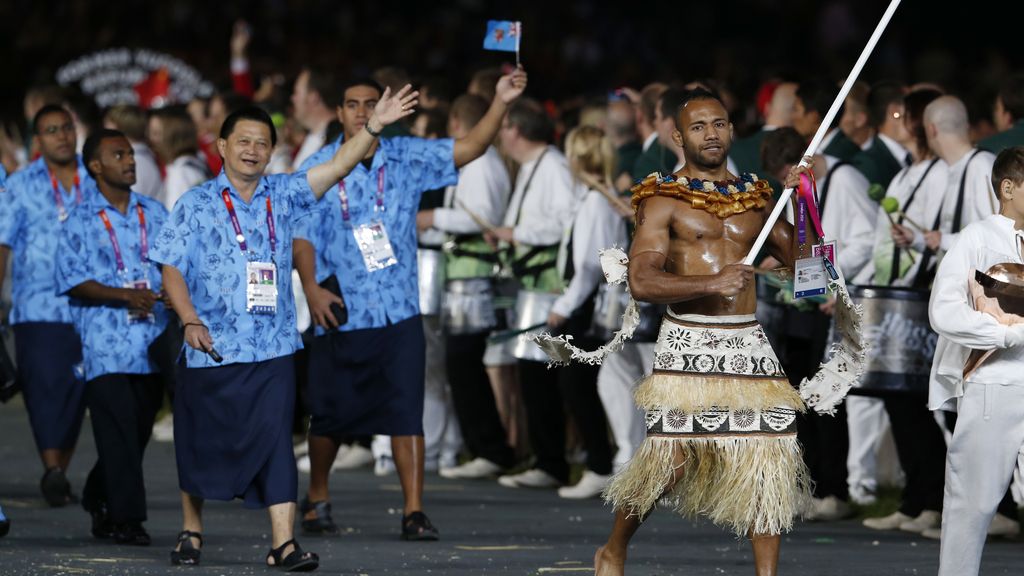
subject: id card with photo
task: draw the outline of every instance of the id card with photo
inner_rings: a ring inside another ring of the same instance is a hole
[[[276,313],[278,291],[276,265],[271,262],[248,262],[246,268],[246,311],[255,314],[265,314],[272,315]]]
[[[127,319],[129,324],[144,322],[154,322],[154,317],[152,313],[143,312],[138,310],[127,309]],[[122,287],[136,290],[150,290],[151,286],[149,280],[135,280],[126,282]]]
[[[795,262],[794,279],[794,299],[825,295],[828,277],[822,257],[801,258]]]
[[[370,224],[365,224],[353,229],[356,242],[363,256],[366,267],[369,272],[385,269],[397,263],[394,251],[383,223],[378,221]]]

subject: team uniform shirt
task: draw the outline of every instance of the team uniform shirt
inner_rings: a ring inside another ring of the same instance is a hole
[[[199,156],[186,154],[178,157],[166,168],[166,177],[163,188],[158,198],[162,203],[167,211],[171,211],[179,198],[190,189],[209,179],[211,175],[206,164]]]
[[[153,152],[146,143],[133,141],[131,145],[134,152],[136,164],[136,183],[134,187],[135,191],[150,198],[156,198],[161,194],[163,183],[158,163]]]
[[[847,279],[855,284],[867,283],[872,275],[871,258],[875,236],[875,221],[878,205],[867,196],[868,181],[856,168],[847,164],[837,166],[839,158],[825,156],[830,169],[824,182],[819,184],[819,195],[827,188],[821,218],[821,224],[828,240],[835,240],[837,244],[837,262]]]
[[[419,314],[416,217],[422,192],[458,183],[458,174],[453,159],[454,141],[450,139],[429,140],[409,137],[382,138],[369,167],[360,162],[341,183],[331,188],[299,227],[295,235],[311,242],[316,249],[317,281],[322,281],[332,275],[336,276],[348,310],[348,322],[338,329],[343,331],[385,327]],[[356,238],[373,228],[380,247],[384,244],[378,233],[384,230],[391,255],[370,265]],[[331,159],[342,144],[341,138],[309,158],[303,165],[304,170]],[[342,197],[346,199],[347,210],[343,210]],[[325,332],[318,327],[318,335]]]
[[[167,218],[167,212],[159,202],[133,192],[126,213],[119,212],[97,189],[88,202],[74,209],[62,228],[58,245],[57,272],[57,289],[62,295],[86,281],[94,281],[110,287],[136,287],[161,292],[161,269],[148,258],[149,244],[161,230]],[[76,329],[81,339],[87,381],[108,374],[149,374],[157,371],[156,365],[149,359],[148,348],[164,329],[168,319],[164,305],[158,301],[147,318],[133,313],[126,306],[71,299]]]
[[[547,246],[558,245],[562,240],[564,234],[571,225],[577,202],[576,192],[565,156],[556,147],[548,146],[544,154],[533,160],[523,163],[519,171],[510,203],[504,219],[504,226],[514,227],[514,238],[517,243],[530,246]],[[529,183],[530,176],[535,167],[536,171]]]
[[[217,364],[204,352],[186,347],[187,367],[196,368],[265,361],[291,354],[302,346],[296,328],[296,314],[291,285],[292,242],[296,221],[313,208],[316,201],[304,171],[288,175],[270,175],[261,178],[249,203],[243,201],[222,170],[219,176],[192,189],[179,199],[151,249],[150,257],[153,262],[173,266],[182,273],[198,317],[208,327],[215,348],[223,358],[223,363]],[[275,276],[270,281],[277,293],[271,311],[249,311],[250,284],[265,284],[264,269],[260,269],[258,278],[253,278],[252,265],[264,266],[273,263]],[[245,248],[239,240],[223,195],[225,190],[235,211]]]
[[[56,285],[55,272],[58,240],[62,223],[76,204],[87,199],[93,192],[87,185],[90,178],[79,160],[77,176],[79,185],[67,191],[61,182],[52,180],[44,158],[39,158],[9,178],[0,201],[0,244],[10,246],[12,253],[12,307],[9,320],[11,324],[34,322],[71,323],[73,319],[67,296],[59,295]]]
[[[604,280],[604,276],[598,255],[598,251],[615,246],[625,246],[628,241],[625,221],[612,207],[607,199],[600,192],[584,189],[582,201],[576,214],[571,233],[571,252],[563,257],[572,258],[573,274],[565,291],[554,303],[551,310],[557,315],[567,318],[587,300]],[[570,247],[564,244],[563,252]]]
[[[968,379],[973,383],[1024,386],[1020,377],[1021,367],[1024,362],[1024,346],[1006,348],[1007,326],[998,322],[993,316],[975,310],[967,283],[975,270],[986,271],[993,265],[1004,263],[1024,264],[1021,253],[1022,231],[1015,230],[1013,220],[996,213],[968,226],[960,233],[960,237],[940,263],[933,287],[929,308],[930,323],[940,336],[933,362],[929,396],[929,409],[938,409],[952,399],[963,396],[963,371],[966,359],[971,350],[996,350]]]
[[[941,250],[946,251],[950,250],[957,240],[959,233],[953,233],[952,229],[961,182],[966,170],[966,179],[964,183],[964,196],[961,213],[960,230],[974,222],[984,219],[998,211],[998,201],[991,187],[991,174],[995,157],[992,153],[975,149],[967,153],[948,168],[948,177],[944,196],[941,201],[940,225],[938,229],[942,231],[940,246]],[[922,226],[929,226],[934,222],[922,222]]]
[[[492,145],[482,156],[468,163],[459,170],[458,184],[445,189],[444,207],[435,209],[433,214],[434,228],[454,234],[479,234],[481,230],[480,226],[470,215],[466,208],[491,225],[496,225],[501,222],[508,203],[511,187],[509,175],[500,155]]]

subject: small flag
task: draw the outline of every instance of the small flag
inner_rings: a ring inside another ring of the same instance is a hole
[[[139,106],[144,109],[159,108],[169,103],[170,85],[169,76],[167,68],[163,67],[154,71],[145,79],[134,86],[134,90],[138,96]]]
[[[518,52],[522,30],[520,21],[504,21],[490,20],[487,24],[487,30],[483,45],[484,49],[489,50],[512,52]]]

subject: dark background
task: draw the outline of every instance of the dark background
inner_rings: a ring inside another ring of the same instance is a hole
[[[592,0],[492,2],[473,0],[430,2],[302,0],[53,1],[5,0],[0,5],[0,40],[4,68],[0,80],[0,117],[6,120],[21,119],[21,98],[29,85],[51,82],[57,67],[83,54],[110,47],[150,48],[174,54],[192,65],[217,86],[227,86],[231,24],[239,17],[248,20],[254,33],[250,53],[256,75],[279,71],[291,80],[303,64],[332,66],[343,74],[363,74],[382,65],[404,66],[414,77],[439,74],[451,82],[454,92],[462,91],[473,70],[509,61],[513,55],[481,50],[486,19],[522,20],[524,32],[522,59],[531,75],[531,95],[562,100],[575,96],[600,95],[619,85],[639,86],[651,80],[717,79],[732,90],[743,105],[750,105],[759,82],[774,76],[842,78],[849,70],[888,3],[875,0],[774,0],[597,2]],[[861,78],[938,82],[967,101],[973,118],[987,116],[1000,79],[1022,66],[1021,31],[1024,3],[987,0],[964,2],[904,0]]]

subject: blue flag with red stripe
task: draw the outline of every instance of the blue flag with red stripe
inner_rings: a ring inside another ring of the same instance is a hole
[[[488,50],[512,52],[518,52],[522,31],[521,22],[517,21],[504,21],[490,20],[487,24],[487,30],[483,45],[484,49]]]

